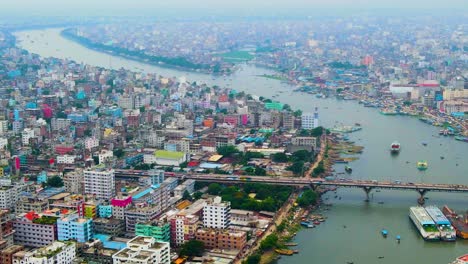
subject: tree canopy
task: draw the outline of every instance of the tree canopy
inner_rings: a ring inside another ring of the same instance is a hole
[[[63,187],[64,185],[62,178],[58,176],[54,176],[47,179],[47,185],[51,187]]]
[[[196,240],[189,240],[181,246],[180,255],[190,257],[198,256],[202,256],[205,249],[205,246],[203,242]]]
[[[302,195],[297,199],[297,203],[302,207],[306,207],[315,204],[317,200],[317,193],[312,190],[307,190],[302,193]]]

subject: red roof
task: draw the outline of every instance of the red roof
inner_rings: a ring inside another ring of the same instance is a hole
[[[189,167],[197,167],[200,163],[201,162],[195,161],[191,161],[186,165]]]
[[[29,212],[25,214],[25,218],[29,220],[29,221],[33,221],[35,219],[39,218],[39,215],[33,211],[32,211],[30,212]]]

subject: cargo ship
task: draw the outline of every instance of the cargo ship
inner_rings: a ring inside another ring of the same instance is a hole
[[[442,210],[443,214],[449,219],[452,225],[456,231],[456,235],[459,237],[464,239],[468,239],[468,212],[464,215],[457,215],[457,213],[449,208],[448,206],[444,206]]]
[[[410,207],[410,209],[409,216],[415,226],[418,230],[422,237],[426,240],[440,240],[440,233],[435,223],[430,216],[429,216],[424,207]]]
[[[440,236],[441,240],[446,241],[455,241],[456,239],[456,232],[454,228],[451,224],[449,220],[445,216],[440,209],[434,206],[429,206],[425,208],[430,217],[432,218],[440,232]]]
[[[401,146],[399,142],[395,141],[391,144],[390,149],[391,153],[399,153]]]

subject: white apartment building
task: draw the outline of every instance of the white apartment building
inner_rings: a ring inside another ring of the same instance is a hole
[[[114,264],[128,263],[139,264],[171,264],[170,252],[170,248],[169,243],[165,242],[158,242],[154,237],[148,237],[138,236],[127,242],[127,246],[116,253],[112,256]]]
[[[0,138],[0,149],[5,149],[7,147],[8,143],[8,139],[6,138]]]
[[[76,252],[75,243],[71,242],[55,242],[51,244],[51,245],[31,251],[20,251],[12,255],[12,264],[53,264],[57,263],[64,264],[72,264],[76,256]]]
[[[315,128],[314,123],[314,114],[312,113],[303,113],[301,117],[301,125],[302,129],[311,129]]]
[[[112,169],[95,169],[93,170],[84,170],[84,193],[94,195],[98,199],[111,200],[115,195],[115,171]]]
[[[13,209],[16,205],[19,199],[20,195],[21,192],[26,189],[25,185],[16,184],[18,185],[2,186],[0,188],[0,208],[9,209]]]
[[[25,146],[29,145],[29,139],[34,137],[34,130],[29,128],[25,128],[22,132],[21,134],[22,136],[22,145]]]
[[[8,121],[6,120],[0,120],[0,135],[2,135],[6,133],[7,133],[8,129]]]
[[[133,109],[134,107],[134,100],[133,96],[129,95],[123,95],[118,98],[118,105],[124,109]]]
[[[60,155],[58,156],[57,157],[57,164],[74,164],[75,162],[76,156],[74,155]]]
[[[91,138],[86,138],[85,141],[85,148],[87,149],[91,149],[99,146],[99,139],[93,138],[95,137],[89,137]]]
[[[56,131],[59,130],[69,129],[70,125],[71,125],[71,121],[70,119],[62,118],[52,118],[51,121],[51,126],[52,130]]]
[[[101,150],[98,155],[99,164],[105,163],[113,158],[113,152],[109,150]]]
[[[210,228],[227,229],[230,225],[231,209],[230,202],[222,202],[221,197],[217,196],[212,201],[208,201],[206,205],[203,208],[203,223],[204,227]]]

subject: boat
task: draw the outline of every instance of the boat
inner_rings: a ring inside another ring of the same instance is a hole
[[[409,217],[421,235],[425,240],[440,240],[440,233],[435,223],[432,219],[427,212],[424,207],[417,206],[413,207],[410,207],[409,212]]]
[[[428,164],[427,161],[418,161],[417,164],[417,168],[420,170],[426,170],[428,168]]]
[[[401,148],[401,144],[399,142],[395,141],[391,144],[390,149],[391,153],[399,153],[399,152]]]
[[[423,146],[427,146],[427,142],[423,142],[421,143]]]
[[[441,240],[446,241],[455,241],[456,239],[456,232],[454,228],[451,224],[449,220],[445,217],[441,210],[435,206],[427,206],[425,209],[429,216],[432,218],[440,232],[440,234]]]
[[[294,243],[290,242],[291,243],[284,243],[285,246],[298,246],[298,243]]]
[[[442,210],[443,214],[448,218],[455,230],[457,236],[464,239],[468,239],[468,212],[464,215],[458,215],[455,211],[451,210],[448,206],[444,206]]]
[[[275,249],[275,252],[281,255],[286,255],[290,256],[294,254],[294,251],[289,249]]]
[[[468,254],[466,254],[464,255],[459,257],[453,262],[450,264],[468,264]]]
[[[455,136],[455,140],[466,142],[468,142],[468,137],[459,136]]]
[[[349,173],[353,172],[352,171],[352,168],[348,166],[345,166],[345,171]]]
[[[380,113],[384,115],[397,115],[398,113],[398,112],[392,109],[381,109]]]
[[[316,226],[308,221],[302,221],[300,224],[305,227],[308,228],[313,228]]]
[[[384,238],[387,238],[388,232],[387,230],[383,229],[382,228],[381,233]]]
[[[397,242],[400,243],[401,237],[402,236],[398,235],[396,237]]]

